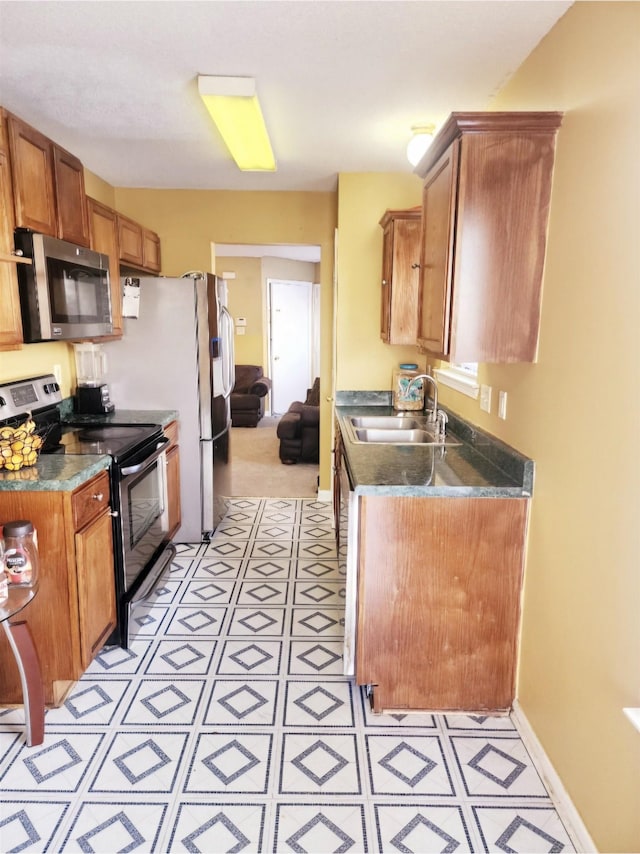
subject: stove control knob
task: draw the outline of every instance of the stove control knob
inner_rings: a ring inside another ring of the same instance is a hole
[[[45,394],[51,394],[56,392],[60,390],[60,385],[56,382],[48,383],[43,386]]]
[[[0,407],[6,406],[6,401],[1,395],[0,398]]]

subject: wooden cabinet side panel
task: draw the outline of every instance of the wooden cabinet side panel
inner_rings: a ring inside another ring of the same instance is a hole
[[[447,357],[450,348],[451,294],[453,276],[457,178],[459,153],[459,145],[456,140],[426,176],[423,190],[421,266],[418,305],[418,344],[432,353]]]
[[[454,314],[456,321],[452,338],[452,350],[457,361],[492,361],[496,362],[535,361],[537,350],[541,293],[555,146],[555,133],[506,133],[475,134],[463,137],[460,162],[458,215],[454,285]]]
[[[367,497],[362,500],[356,676],[359,683],[377,684],[378,700],[383,708],[419,708],[437,710],[508,710],[514,698],[527,501],[516,499],[431,499]]]
[[[84,170],[80,160],[59,146],[53,145],[53,157],[56,195],[57,225],[58,236],[62,239],[84,246],[89,246],[89,229],[84,179]]]
[[[181,525],[181,505],[180,482],[180,465],[179,446],[175,445],[168,452],[166,456],[167,490],[169,535],[173,537]]]
[[[75,566],[72,525],[68,522],[70,515],[64,492],[0,492],[0,521],[5,522],[15,519],[30,519],[38,532],[39,562],[39,593],[21,614],[29,625],[40,660],[46,703],[53,704],[59,699],[55,689],[55,682],[61,680],[74,681],[80,678],[77,599],[74,570],[69,573],[68,566]],[[16,664],[5,636],[0,634],[0,703],[22,703],[22,691]]]
[[[113,556],[112,523],[110,513],[106,512],[93,522],[77,533],[75,537],[78,586],[78,600],[81,659],[83,669],[87,668],[116,626],[115,582]]]
[[[0,350],[18,349],[22,345],[23,337],[16,265],[10,261],[0,261]],[[10,256],[14,247],[14,225],[12,183],[8,151],[0,147],[0,255]]]
[[[117,215],[114,210],[89,197],[88,206],[90,229],[90,242],[91,248],[108,256],[111,294],[113,331],[113,337],[121,337],[123,332],[122,313],[122,294],[120,281],[118,229]]]
[[[14,195],[16,225],[29,228],[55,237],[57,232],[53,163],[52,144],[48,138],[14,116],[8,115],[8,122]]]

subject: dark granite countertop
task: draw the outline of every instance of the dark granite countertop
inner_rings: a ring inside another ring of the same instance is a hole
[[[0,471],[0,491],[72,491],[101,471],[109,468],[112,459],[107,455],[84,455],[46,454],[39,457],[36,465],[23,468],[15,472]]]
[[[158,424],[164,428],[172,421],[179,419],[179,413],[174,410],[136,410],[116,409],[113,413],[101,414],[81,414],[74,412],[71,405],[64,401],[60,408],[62,419],[68,423],[113,424]]]
[[[464,497],[530,497],[533,489],[534,462],[506,444],[462,420],[445,407],[449,420],[446,433],[461,440],[460,445],[403,445],[361,444],[353,442],[343,427],[345,419],[351,416],[396,415],[385,393],[338,392],[336,396],[336,414],[342,435],[347,467],[352,486],[357,494],[380,494]]]

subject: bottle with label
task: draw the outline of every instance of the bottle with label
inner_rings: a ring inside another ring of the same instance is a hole
[[[38,573],[38,561],[37,538],[33,524],[27,520],[20,520],[5,523],[3,527],[4,569],[10,585],[26,587],[36,586]]]
[[[392,380],[392,401],[394,409],[399,410],[422,410],[424,403],[424,386],[422,378],[412,385],[410,381],[421,374],[416,363],[401,363],[398,368],[394,370]]]

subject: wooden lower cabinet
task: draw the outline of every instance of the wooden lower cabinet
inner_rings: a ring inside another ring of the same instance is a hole
[[[107,472],[102,472],[72,492],[52,491],[0,491],[0,524],[14,519],[30,519],[37,530],[40,569],[38,594],[18,617],[28,622],[40,660],[46,705],[61,705],[70,686],[81,677],[116,625],[115,580],[113,558],[112,526],[109,503],[109,481]],[[0,638],[0,705],[23,703],[18,669],[6,639],[3,634]]]
[[[174,537],[181,524],[180,468],[180,462],[178,440],[178,432],[179,426],[177,421],[173,421],[164,428],[165,435],[170,441],[166,454],[166,475],[169,528],[170,539]]]
[[[359,507],[356,657],[355,668],[357,683],[370,686],[373,711],[408,709],[439,711],[498,712],[510,709],[514,697],[528,499],[361,496]]]

